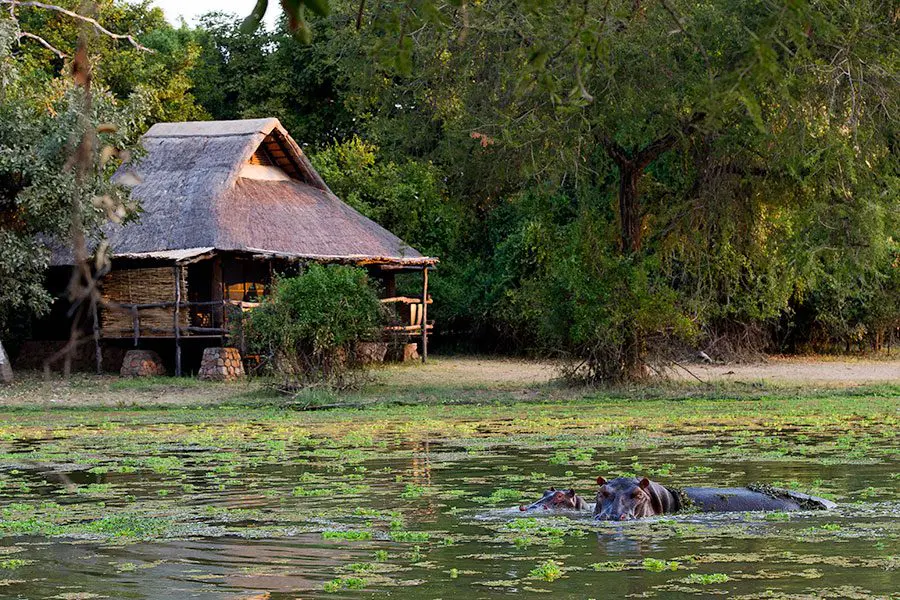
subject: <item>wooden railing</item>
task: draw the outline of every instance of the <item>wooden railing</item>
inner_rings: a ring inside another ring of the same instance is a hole
[[[384,328],[386,332],[406,332],[410,333],[421,332],[423,325],[423,319],[427,318],[421,298],[400,296],[396,297],[385,298],[380,301],[384,304],[389,304],[398,305],[398,314],[400,323],[396,325],[391,325]],[[425,324],[427,330],[433,329],[433,322],[429,322]],[[432,298],[428,297],[427,304],[433,304]]]
[[[110,310],[121,310],[131,313],[133,337],[136,346],[143,332],[157,334],[169,334],[178,337],[185,334],[206,335],[226,335],[230,332],[228,307],[240,308],[241,312],[245,312],[260,305],[256,302],[246,302],[230,300],[216,300],[212,301],[186,301],[178,302],[172,301],[152,303],[132,304],[118,303]],[[149,327],[141,325],[141,318],[140,311],[150,309],[173,309],[173,324],[171,328]],[[186,309],[188,313],[188,325],[180,325],[178,321],[180,317],[179,312]],[[209,325],[195,325],[199,317],[209,317]],[[207,313],[199,312],[191,313],[191,309],[203,309],[205,308],[214,309]],[[222,308],[216,312],[215,308]]]

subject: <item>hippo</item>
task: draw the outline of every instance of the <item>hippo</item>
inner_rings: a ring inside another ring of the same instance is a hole
[[[621,477],[608,481],[599,476],[597,482],[599,487],[593,512],[595,520],[628,520],[675,513],[685,510],[695,510],[701,512],[788,511],[834,508],[835,504],[825,499],[787,490],[759,485],[735,488],[713,488],[689,487],[676,489],[665,487],[646,478],[631,478]]]
[[[530,505],[518,507],[521,511],[544,510],[591,511],[596,520],[629,520],[675,513],[685,511],[710,512],[781,511],[815,510],[830,509],[836,506],[832,501],[788,490],[761,485],[730,488],[709,488],[701,487],[669,488],[645,478],[631,478],[621,477],[608,481],[602,477],[597,477],[599,487],[594,505],[586,503],[574,490],[558,490],[551,488],[545,491],[540,499]]]
[[[523,505],[519,507],[520,511],[528,511],[540,509],[549,510],[575,510],[579,511],[590,510],[587,504],[573,489],[565,490],[557,490],[552,487],[543,493],[543,496],[537,501],[527,506]]]

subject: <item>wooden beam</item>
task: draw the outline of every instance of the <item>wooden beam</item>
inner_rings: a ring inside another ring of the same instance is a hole
[[[98,375],[102,374],[102,353],[100,339],[100,323],[98,313],[98,302],[96,299],[92,299],[93,327],[93,332],[95,348],[96,371]]]
[[[181,330],[179,321],[181,300],[181,283],[182,267],[176,265],[173,269],[175,278],[175,291],[174,320],[173,324],[175,337],[175,373],[176,377],[182,376],[181,336]]]
[[[427,266],[423,268],[423,290],[421,310],[422,312],[422,360],[423,364],[427,362],[427,352],[428,334],[427,319],[428,297],[428,268]]]
[[[397,297],[389,297],[380,299],[380,302],[385,304],[390,303],[418,304],[422,302],[422,298],[406,297],[401,296]],[[427,303],[432,305],[433,300],[429,299]]]
[[[138,347],[138,342],[140,335],[140,318],[137,307],[133,306],[131,310],[133,322],[133,329],[134,347]]]

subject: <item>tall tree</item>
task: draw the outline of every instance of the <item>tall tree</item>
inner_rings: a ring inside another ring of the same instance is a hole
[[[591,0],[583,2],[484,3],[442,6],[436,13],[424,4],[382,3],[370,7],[369,46],[394,57],[392,69],[377,59],[356,72],[374,93],[361,96],[374,105],[396,148],[430,157],[449,170],[451,192],[468,191],[476,203],[494,207],[503,197],[539,182],[550,182],[581,206],[571,217],[584,223],[569,236],[600,230],[584,221],[610,214],[616,222],[616,246],[605,246],[601,237],[569,251],[609,253],[620,264],[597,264],[597,275],[635,278],[615,295],[585,296],[580,303],[620,302],[624,313],[604,325],[631,332],[613,339],[620,348],[599,375],[612,378],[640,373],[648,330],[677,330],[684,317],[697,325],[728,313],[744,319],[770,319],[789,309],[789,301],[826,266],[812,258],[860,245],[881,249],[880,264],[885,264],[886,241],[896,234],[896,180],[882,175],[896,172],[896,122],[897,54],[894,42],[897,17],[888,3],[777,2],[742,0],[710,4],[665,0],[650,2]],[[809,216],[854,218],[838,205],[870,205],[864,214],[885,216],[851,228],[825,221],[815,231],[854,233],[820,242],[801,229]],[[569,287],[592,276],[591,256],[580,254]],[[546,269],[562,271],[567,257],[544,251],[556,263]],[[650,306],[677,319],[647,319]],[[386,76],[394,83],[385,95],[376,92]],[[570,288],[560,290],[557,304],[578,293]],[[377,117],[368,130],[378,131]]]

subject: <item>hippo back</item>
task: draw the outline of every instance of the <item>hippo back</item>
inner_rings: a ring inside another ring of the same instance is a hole
[[[744,488],[712,488],[688,487],[682,489],[683,494],[693,503],[695,508],[702,512],[768,511],[796,511],[802,508],[798,502],[789,497],[778,497]]]

